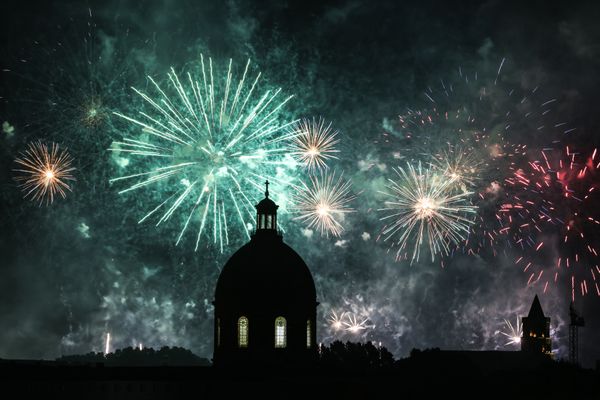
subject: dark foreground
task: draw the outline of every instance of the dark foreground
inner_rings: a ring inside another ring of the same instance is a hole
[[[232,396],[294,398],[301,397],[356,398],[371,399],[376,397],[395,398],[448,398],[468,398],[591,399],[600,399],[600,375],[599,371],[579,369],[564,363],[521,359],[496,353],[471,355],[467,353],[447,352],[443,354],[425,354],[398,361],[390,368],[351,368],[324,366],[307,369],[268,369],[255,367],[231,370],[221,370],[208,366],[107,367],[102,364],[72,365],[57,362],[0,360],[0,382],[2,386],[1,398],[28,397],[45,398],[118,399],[191,398],[201,399],[228,398]]]

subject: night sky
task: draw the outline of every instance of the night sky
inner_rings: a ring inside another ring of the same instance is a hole
[[[318,300],[318,341],[328,343],[335,339],[380,342],[398,357],[407,356],[412,348],[518,350],[501,331],[527,313],[536,292],[551,323],[556,358],[567,358],[569,304],[572,294],[571,272],[561,273],[554,284],[554,260],[575,254],[578,244],[563,244],[560,223],[543,223],[522,241],[497,233],[492,246],[486,233],[500,230],[496,216],[501,205],[518,195],[563,221],[569,207],[561,196],[548,195],[554,207],[550,212],[537,195],[509,183],[518,169],[525,170],[545,152],[552,159],[568,147],[585,161],[600,143],[597,99],[600,62],[600,5],[595,2],[485,2],[309,1],[164,1],[149,2],[3,1],[0,50],[0,358],[49,358],[104,349],[106,333],[111,332],[111,349],[129,346],[183,346],[204,357],[212,357],[213,293],[221,266],[248,239],[233,213],[228,230],[229,245],[214,243],[212,230],[202,234],[196,250],[201,211],[192,214],[190,232],[176,245],[178,235],[192,208],[185,204],[166,222],[156,226],[160,215],[138,224],[138,220],[175,192],[178,179],[119,194],[128,185],[110,180],[164,164],[108,150],[125,137],[139,138],[142,131],[113,113],[135,116],[152,110],[131,87],[156,96],[149,75],[174,96],[167,74],[172,66],[181,78],[198,68],[201,54],[215,64],[215,77],[224,77],[230,57],[237,79],[251,58],[250,76],[261,72],[263,88],[281,88],[284,97],[295,95],[278,114],[277,124],[320,116],[339,132],[336,157],[327,166],[352,184],[351,212],[338,217],[344,229],[340,236],[322,234],[295,217],[283,184],[272,186],[285,239],[307,262],[315,278]],[[392,168],[429,163],[447,148],[467,150],[477,171],[468,201],[479,208],[467,243],[458,243],[449,255],[437,254],[433,262],[425,244],[418,262],[407,259],[396,260],[397,249],[384,239],[387,180],[399,178]],[[15,159],[35,140],[58,144],[73,156],[73,189],[47,206],[25,197],[18,185]],[[580,335],[582,363],[589,366],[600,357],[600,299],[590,269],[600,262],[585,250],[575,275],[575,304],[587,321]],[[586,217],[597,218],[600,201],[592,196],[580,204]],[[598,229],[583,223],[586,244],[600,248]],[[600,182],[592,162],[584,183],[594,189]],[[546,268],[544,279],[528,284],[531,272]],[[308,172],[297,169],[287,177],[308,182]],[[263,197],[260,189],[244,191],[253,204]],[[347,324],[338,329],[331,322],[334,313]],[[580,280],[586,279],[588,294],[581,296]],[[535,265],[525,272],[521,257]],[[551,281],[543,294],[545,278]]]

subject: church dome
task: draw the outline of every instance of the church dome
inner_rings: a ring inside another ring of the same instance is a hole
[[[251,241],[235,252],[223,268],[217,283],[215,294],[215,301],[226,299],[227,303],[236,303],[240,305],[260,304],[265,305],[273,302],[276,298],[279,307],[294,307],[295,303],[303,305],[308,301],[316,302],[316,292],[314,282],[309,269],[300,256],[290,247],[283,242],[281,236],[274,234],[264,234],[258,233],[253,236]]]
[[[277,205],[269,199],[268,184],[266,180],[265,198],[256,205],[256,229],[249,242],[233,254],[222,269],[215,291],[214,306],[215,323],[214,332],[214,363],[218,366],[239,366],[243,364],[278,366],[299,366],[312,364],[317,357],[316,334],[316,290],[310,270],[300,256],[289,246],[284,243],[277,224]]]

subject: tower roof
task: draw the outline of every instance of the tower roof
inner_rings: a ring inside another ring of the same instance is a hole
[[[545,318],[539,299],[537,295],[535,295],[535,297],[531,306],[528,316],[528,318]]]
[[[266,187],[265,194],[265,198],[262,200],[255,206],[258,214],[264,214],[271,215],[276,214],[277,210],[279,206],[274,203],[269,197],[269,193],[268,189],[269,183],[268,179],[265,183]]]

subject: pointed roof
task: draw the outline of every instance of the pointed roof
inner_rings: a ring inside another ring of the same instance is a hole
[[[528,316],[528,318],[545,318],[538,296],[536,294],[530,309]]]

